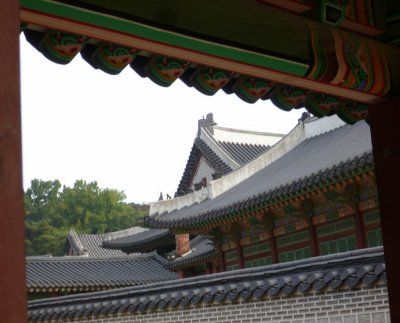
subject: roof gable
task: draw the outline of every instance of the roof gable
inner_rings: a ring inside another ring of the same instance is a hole
[[[283,134],[277,134],[218,127],[216,127],[211,112],[207,117],[199,120],[198,132],[193,145],[182,177],[177,190],[176,196],[181,196],[191,192],[196,189],[193,181],[198,169],[200,161],[202,157],[206,160],[208,164],[213,170],[213,174],[208,174],[208,178],[213,179],[218,178],[235,170],[258,157],[269,149],[270,145],[274,144],[282,138]]]

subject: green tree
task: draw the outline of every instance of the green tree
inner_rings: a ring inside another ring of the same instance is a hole
[[[27,255],[37,255],[50,253],[54,255],[63,255],[65,241],[69,228],[73,227],[80,233],[104,233],[128,228],[143,223],[143,218],[147,213],[149,207],[125,203],[125,194],[119,190],[99,188],[97,182],[88,183],[82,180],[77,180],[72,187],[62,186],[58,180],[52,181],[44,181],[36,179],[31,182],[31,186],[26,190],[24,198],[25,205],[26,251]]]

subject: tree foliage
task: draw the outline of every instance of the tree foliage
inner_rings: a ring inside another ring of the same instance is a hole
[[[49,253],[62,256],[67,235],[71,227],[75,228],[79,233],[102,233],[125,229],[137,225],[143,225],[143,217],[148,213],[148,207],[144,205],[128,204],[124,202],[125,194],[119,190],[99,188],[97,182],[88,183],[82,180],[77,180],[72,187],[62,186],[58,180],[46,181],[36,179],[31,181],[31,185],[24,194],[25,214],[26,248],[26,255],[40,255]]]

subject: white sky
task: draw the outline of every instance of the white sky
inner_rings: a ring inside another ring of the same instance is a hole
[[[228,96],[222,90],[210,97],[188,87],[178,80],[168,88],[160,87],[148,79],[142,79],[129,67],[125,68],[120,75],[114,76],[95,70],[78,55],[71,63],[65,66],[53,63],[38,52],[21,35],[22,124],[24,188],[28,188],[32,179],[52,180],[59,179],[62,184],[71,186],[77,179],[97,181],[100,187],[122,190],[127,196],[126,201],[138,203],[156,201],[160,192],[173,196],[182,176],[197,130],[197,121],[211,111],[214,115],[214,120],[220,126],[240,129],[287,133],[297,124],[303,110],[284,112],[272,105],[270,101],[260,101],[255,104],[247,104],[233,94]]]

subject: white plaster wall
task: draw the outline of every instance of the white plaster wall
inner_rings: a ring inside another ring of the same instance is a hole
[[[166,200],[150,203],[150,208],[149,215],[151,216],[157,214],[161,214],[164,212],[170,212],[174,210],[178,210],[186,206],[194,205],[192,204],[196,203],[200,203],[209,197],[209,186],[198,191],[182,196],[168,200]]]
[[[199,162],[197,170],[194,177],[190,188],[194,191],[194,183],[198,183],[199,182],[205,177],[207,180],[207,186],[213,179],[211,175],[217,171],[214,168],[210,166],[203,156],[202,156]]]

